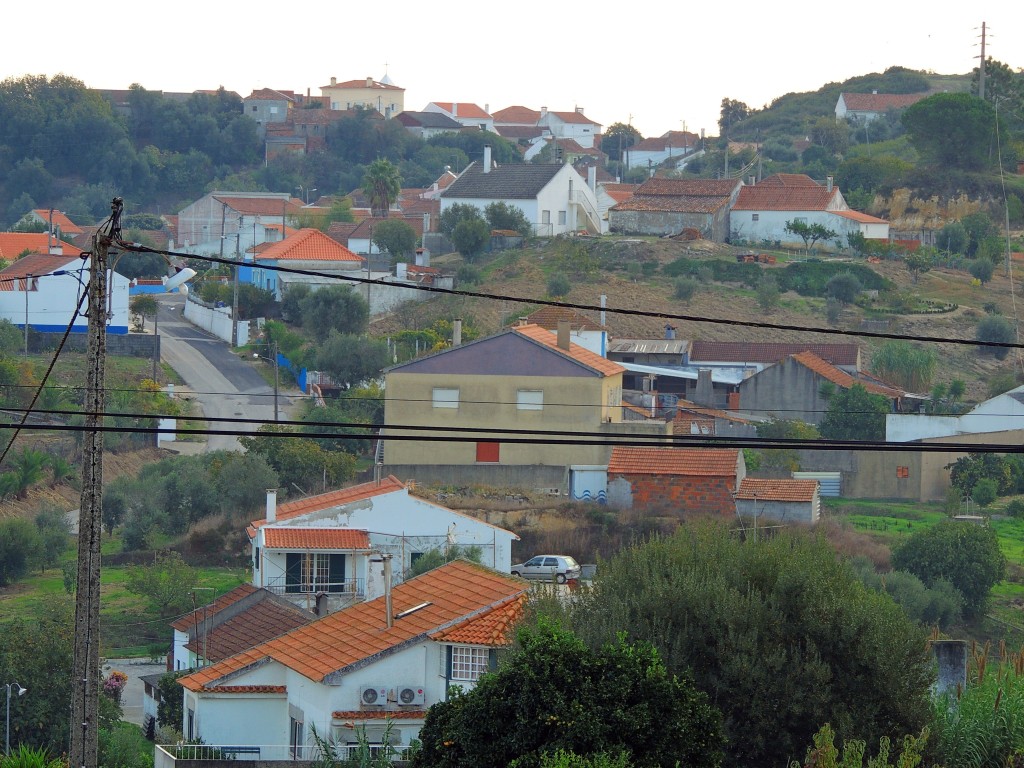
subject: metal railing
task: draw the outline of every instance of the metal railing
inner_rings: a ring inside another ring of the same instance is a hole
[[[572,202],[581,208],[589,221],[591,226],[596,234],[601,234],[601,219],[599,211],[591,202],[584,192],[575,189],[572,194]]]
[[[167,768],[180,762],[199,761],[232,761],[239,760],[262,761],[278,761],[291,760],[314,761],[322,759],[323,755],[318,745],[216,745],[179,743],[166,745],[155,745],[155,768]],[[337,760],[347,761],[356,758],[362,749],[368,749],[372,757],[378,757],[381,751],[387,750],[391,762],[403,761],[409,758],[410,745],[391,745],[369,744],[364,746],[353,745],[332,745],[332,757]]]
[[[319,593],[362,596],[365,592],[365,579],[359,578],[346,579],[338,582],[311,581],[287,582],[284,576],[272,578],[264,585],[267,590],[279,595],[304,594],[315,594]]]

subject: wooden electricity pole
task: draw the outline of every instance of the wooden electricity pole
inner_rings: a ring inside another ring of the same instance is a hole
[[[89,268],[87,380],[83,453],[82,488],[80,501],[73,672],[73,693],[69,765],[73,768],[98,768],[98,705],[100,665],[99,661],[100,565],[103,440],[102,425],[104,405],[104,376],[108,293],[107,278],[109,246],[120,233],[120,218],[123,205],[121,198],[112,200],[112,217],[93,237]]]

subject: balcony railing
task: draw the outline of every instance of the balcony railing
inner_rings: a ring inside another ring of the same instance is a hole
[[[192,761],[275,761],[298,760],[311,762],[321,760],[324,756],[317,745],[235,745],[171,744],[155,746],[154,768],[165,768]],[[392,745],[388,747],[377,744],[371,744],[367,747],[373,757],[378,757],[381,751],[386,750],[392,762],[400,762],[409,759],[410,745]],[[359,756],[360,745],[334,745],[332,749],[334,759],[344,761],[352,760]]]
[[[328,594],[361,596],[365,595],[365,579],[359,578],[346,579],[342,581],[332,582],[313,580],[314,581],[287,582],[285,577],[273,577],[264,585],[266,589],[276,594],[282,595],[301,594],[314,594],[323,593]]]

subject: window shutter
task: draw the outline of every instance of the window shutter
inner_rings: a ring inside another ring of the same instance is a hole
[[[301,553],[286,553],[286,572],[285,577],[286,593],[295,593],[300,591],[300,586],[302,582],[302,557]]]
[[[339,592],[343,591],[343,583],[345,579],[345,555],[341,554],[331,554],[329,557],[329,584],[328,592]]]

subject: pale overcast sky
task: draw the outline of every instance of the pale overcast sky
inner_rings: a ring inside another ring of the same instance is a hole
[[[827,83],[896,66],[962,75],[977,65],[983,20],[989,29],[987,54],[1017,69],[1024,67],[1024,1],[1006,0],[979,6],[952,0],[865,0],[847,5],[793,0],[693,4],[652,0],[639,4],[555,0],[529,5],[458,0],[377,3],[181,0],[171,3],[144,2],[106,7],[74,0],[49,0],[43,13],[33,3],[7,3],[0,16],[9,33],[0,56],[0,78],[33,74],[69,74],[96,88],[125,88],[136,81],[151,90],[188,91],[223,86],[244,96],[260,87],[318,92],[334,75],[340,81],[387,75],[406,91],[406,109],[421,110],[429,101],[467,101],[496,110],[515,104],[568,112],[578,105],[603,126],[630,120],[646,137],[685,128],[716,135],[720,101],[726,96],[759,108],[784,93],[815,90]]]

